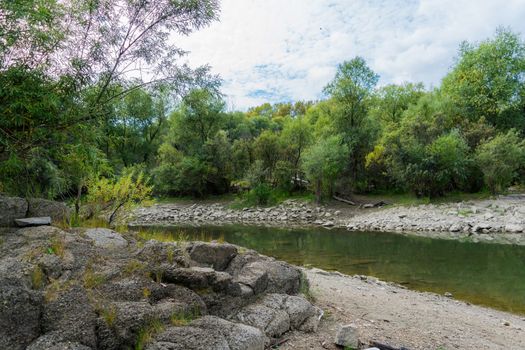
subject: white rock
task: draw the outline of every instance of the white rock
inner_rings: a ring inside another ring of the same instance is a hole
[[[92,240],[95,246],[108,249],[117,248],[123,248],[127,246],[128,242],[118,233],[112,230],[104,228],[95,228],[91,229],[88,229],[85,233],[86,236]]]
[[[523,227],[521,225],[513,224],[509,224],[505,225],[505,231],[508,232],[514,233],[518,233],[523,231]]]

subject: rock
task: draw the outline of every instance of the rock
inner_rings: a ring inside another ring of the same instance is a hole
[[[36,292],[28,290],[19,285],[8,284],[3,279],[0,283],[0,349],[24,349],[35,339],[40,335],[40,329],[41,325],[40,320],[43,300],[40,294]]]
[[[453,224],[453,225],[450,226],[449,229],[450,232],[457,232],[461,231],[461,227],[458,225]]]
[[[200,350],[204,349],[215,350],[230,350],[229,344],[224,336],[219,331],[190,326],[186,326],[184,327],[169,327],[155,337],[155,341],[151,342],[146,345],[145,350]]]
[[[210,329],[219,332],[226,340],[231,350],[263,350],[267,340],[264,334],[257,328],[238,323],[234,323],[214,316],[205,316],[191,323],[191,326],[199,327],[205,329]]]
[[[265,333],[268,337],[273,338],[279,337],[290,329],[290,320],[288,315],[285,311],[268,307],[262,304],[253,304],[245,307],[235,315],[235,319],[243,323],[259,329]]]
[[[18,227],[39,226],[43,226],[50,225],[51,223],[51,217],[47,216],[49,217],[33,217],[29,218],[15,219],[15,222]]]
[[[335,226],[335,223],[332,221],[325,221],[327,222],[323,222],[322,225],[324,227],[331,227]]]
[[[507,224],[504,229],[506,233],[507,232],[514,233],[518,233],[523,232],[523,226],[516,224]]]
[[[357,349],[359,345],[359,340],[358,329],[352,324],[347,325],[340,325],[337,333],[333,342],[337,345],[350,348]]]
[[[35,198],[28,200],[28,208],[27,217],[40,217],[49,216],[55,222],[69,222],[71,214],[71,210],[67,205],[63,203],[44,199]]]
[[[444,295],[445,297],[449,298],[453,298],[453,294],[449,292],[445,292]]]
[[[268,274],[266,271],[266,267],[264,263],[259,261],[246,264],[241,270],[235,280],[236,281],[248,285],[256,295],[262,292],[267,288],[268,282]]]
[[[19,219],[25,217],[28,210],[28,204],[26,200],[22,198],[14,197],[8,197],[2,195],[0,198],[0,227],[13,226],[15,225],[15,219]]]
[[[109,249],[125,248],[129,243],[118,233],[112,230],[104,228],[93,228],[85,231],[85,235],[92,240],[95,246],[100,248]]]
[[[63,341],[78,342],[89,346],[95,348],[97,343],[95,332],[95,320],[97,316],[93,307],[88,297],[86,290],[79,286],[73,286],[66,290],[58,293],[58,295],[44,305],[44,310],[41,321],[42,333],[55,332],[59,333]]]
[[[288,296],[284,304],[284,308],[288,314],[290,319],[291,329],[298,329],[305,321],[307,319],[312,316],[317,316],[317,309],[309,302],[305,299],[301,297],[297,296]]]
[[[266,261],[264,263],[268,276],[268,286],[266,291],[269,293],[277,293],[296,294],[299,292],[300,284],[300,279],[301,273],[299,269],[286,263],[279,261]]]
[[[58,332],[52,332],[44,335],[40,337],[28,346],[26,350],[91,350],[92,348],[84,345],[77,342],[73,342],[65,340],[62,335]]]
[[[208,266],[211,266],[216,270],[222,271],[226,269],[231,260],[237,255],[237,248],[233,245],[227,244],[196,242],[189,249],[189,254],[192,260],[198,263],[204,264]]]

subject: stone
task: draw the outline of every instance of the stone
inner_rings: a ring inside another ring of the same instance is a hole
[[[77,342],[73,342],[65,340],[63,336],[58,332],[52,332],[44,335],[40,337],[28,346],[26,350],[91,350],[92,348]]]
[[[208,266],[212,266],[215,270],[221,271],[225,270],[230,262],[237,254],[237,250],[236,246],[229,244],[195,242],[189,249],[189,254],[192,260],[198,263],[204,264]]]
[[[235,319],[243,323],[257,328],[264,332],[268,337],[273,338],[279,337],[290,329],[290,320],[288,315],[285,311],[271,308],[261,304],[253,304],[245,307],[235,315]]]
[[[18,219],[15,219],[15,222],[18,227],[39,226],[46,226],[51,224],[51,217],[47,216],[48,217],[34,217]]]
[[[516,224],[507,224],[504,229],[506,233],[507,232],[514,233],[518,233],[523,232],[523,226]]]
[[[191,326],[185,326],[183,327],[169,327],[155,337],[155,341],[148,343],[144,349],[147,350],[199,350],[203,349],[218,350],[230,350],[229,344],[224,336],[219,331]]]
[[[39,293],[25,289],[20,285],[12,284],[2,280],[0,284],[0,349],[7,349],[20,350],[24,349],[35,339],[39,336],[41,327],[40,318],[43,300]]]
[[[461,227],[458,225],[453,224],[453,225],[450,226],[449,229],[450,232],[457,232],[461,231]]]
[[[43,199],[38,198],[28,199],[28,206],[27,217],[38,217],[49,216],[55,222],[69,222],[71,214],[71,210],[65,203]]]
[[[16,197],[11,197],[0,195],[0,227],[13,226],[15,225],[15,219],[19,219],[25,217],[28,210],[28,203],[25,199]]]
[[[102,228],[93,228],[86,230],[85,235],[92,240],[95,246],[100,248],[109,249],[125,248],[129,243],[118,233],[110,229]]]
[[[232,322],[213,316],[205,316],[192,322],[191,326],[199,327],[205,329],[209,329],[217,331],[225,338],[228,343],[230,350],[263,350],[267,341],[266,336],[257,328],[242,324]]]
[[[358,330],[356,326],[352,324],[346,325],[340,325],[334,340],[335,345],[357,349],[359,345],[359,337]]]
[[[259,261],[246,264],[241,270],[235,280],[237,282],[239,282],[249,286],[255,294],[259,294],[263,292],[267,287],[268,283],[268,274],[264,263]]]

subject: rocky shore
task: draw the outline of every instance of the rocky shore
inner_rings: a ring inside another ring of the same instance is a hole
[[[239,210],[229,208],[227,203],[185,204],[160,204],[134,211],[132,225],[216,225],[239,224],[269,226],[343,228],[360,231],[381,231],[413,234],[450,239],[467,239],[475,242],[479,241],[516,244],[525,244],[525,196],[503,196],[495,199],[454,203],[434,204],[410,206],[387,206],[383,208],[369,208],[336,204],[319,206],[294,200],[288,200],[277,206],[265,208],[251,208]]]
[[[118,349],[215,349],[220,350],[247,349],[263,349],[278,341],[283,334],[292,330],[311,333],[317,329],[322,314],[321,310],[299,295],[304,282],[300,269],[288,264],[230,244],[195,242],[164,242],[139,240],[133,233],[123,235],[108,229],[80,229],[65,231],[50,225],[17,229],[4,227],[0,232],[0,349],[59,350]]]

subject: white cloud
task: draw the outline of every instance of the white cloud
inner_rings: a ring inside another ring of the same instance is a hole
[[[222,5],[221,20],[202,30],[187,37],[177,38],[181,47],[190,51],[188,59],[192,65],[210,64],[224,80],[223,91],[227,96],[227,100],[233,107],[242,109],[262,103],[319,98],[323,87],[333,77],[337,64],[359,55],[364,57],[368,63],[381,77],[380,84],[397,83],[404,81],[423,81],[427,86],[437,85],[452,64],[459,45],[463,40],[478,41],[492,36],[498,26],[510,27],[514,32],[525,33],[525,0],[298,0],[223,0]]]

